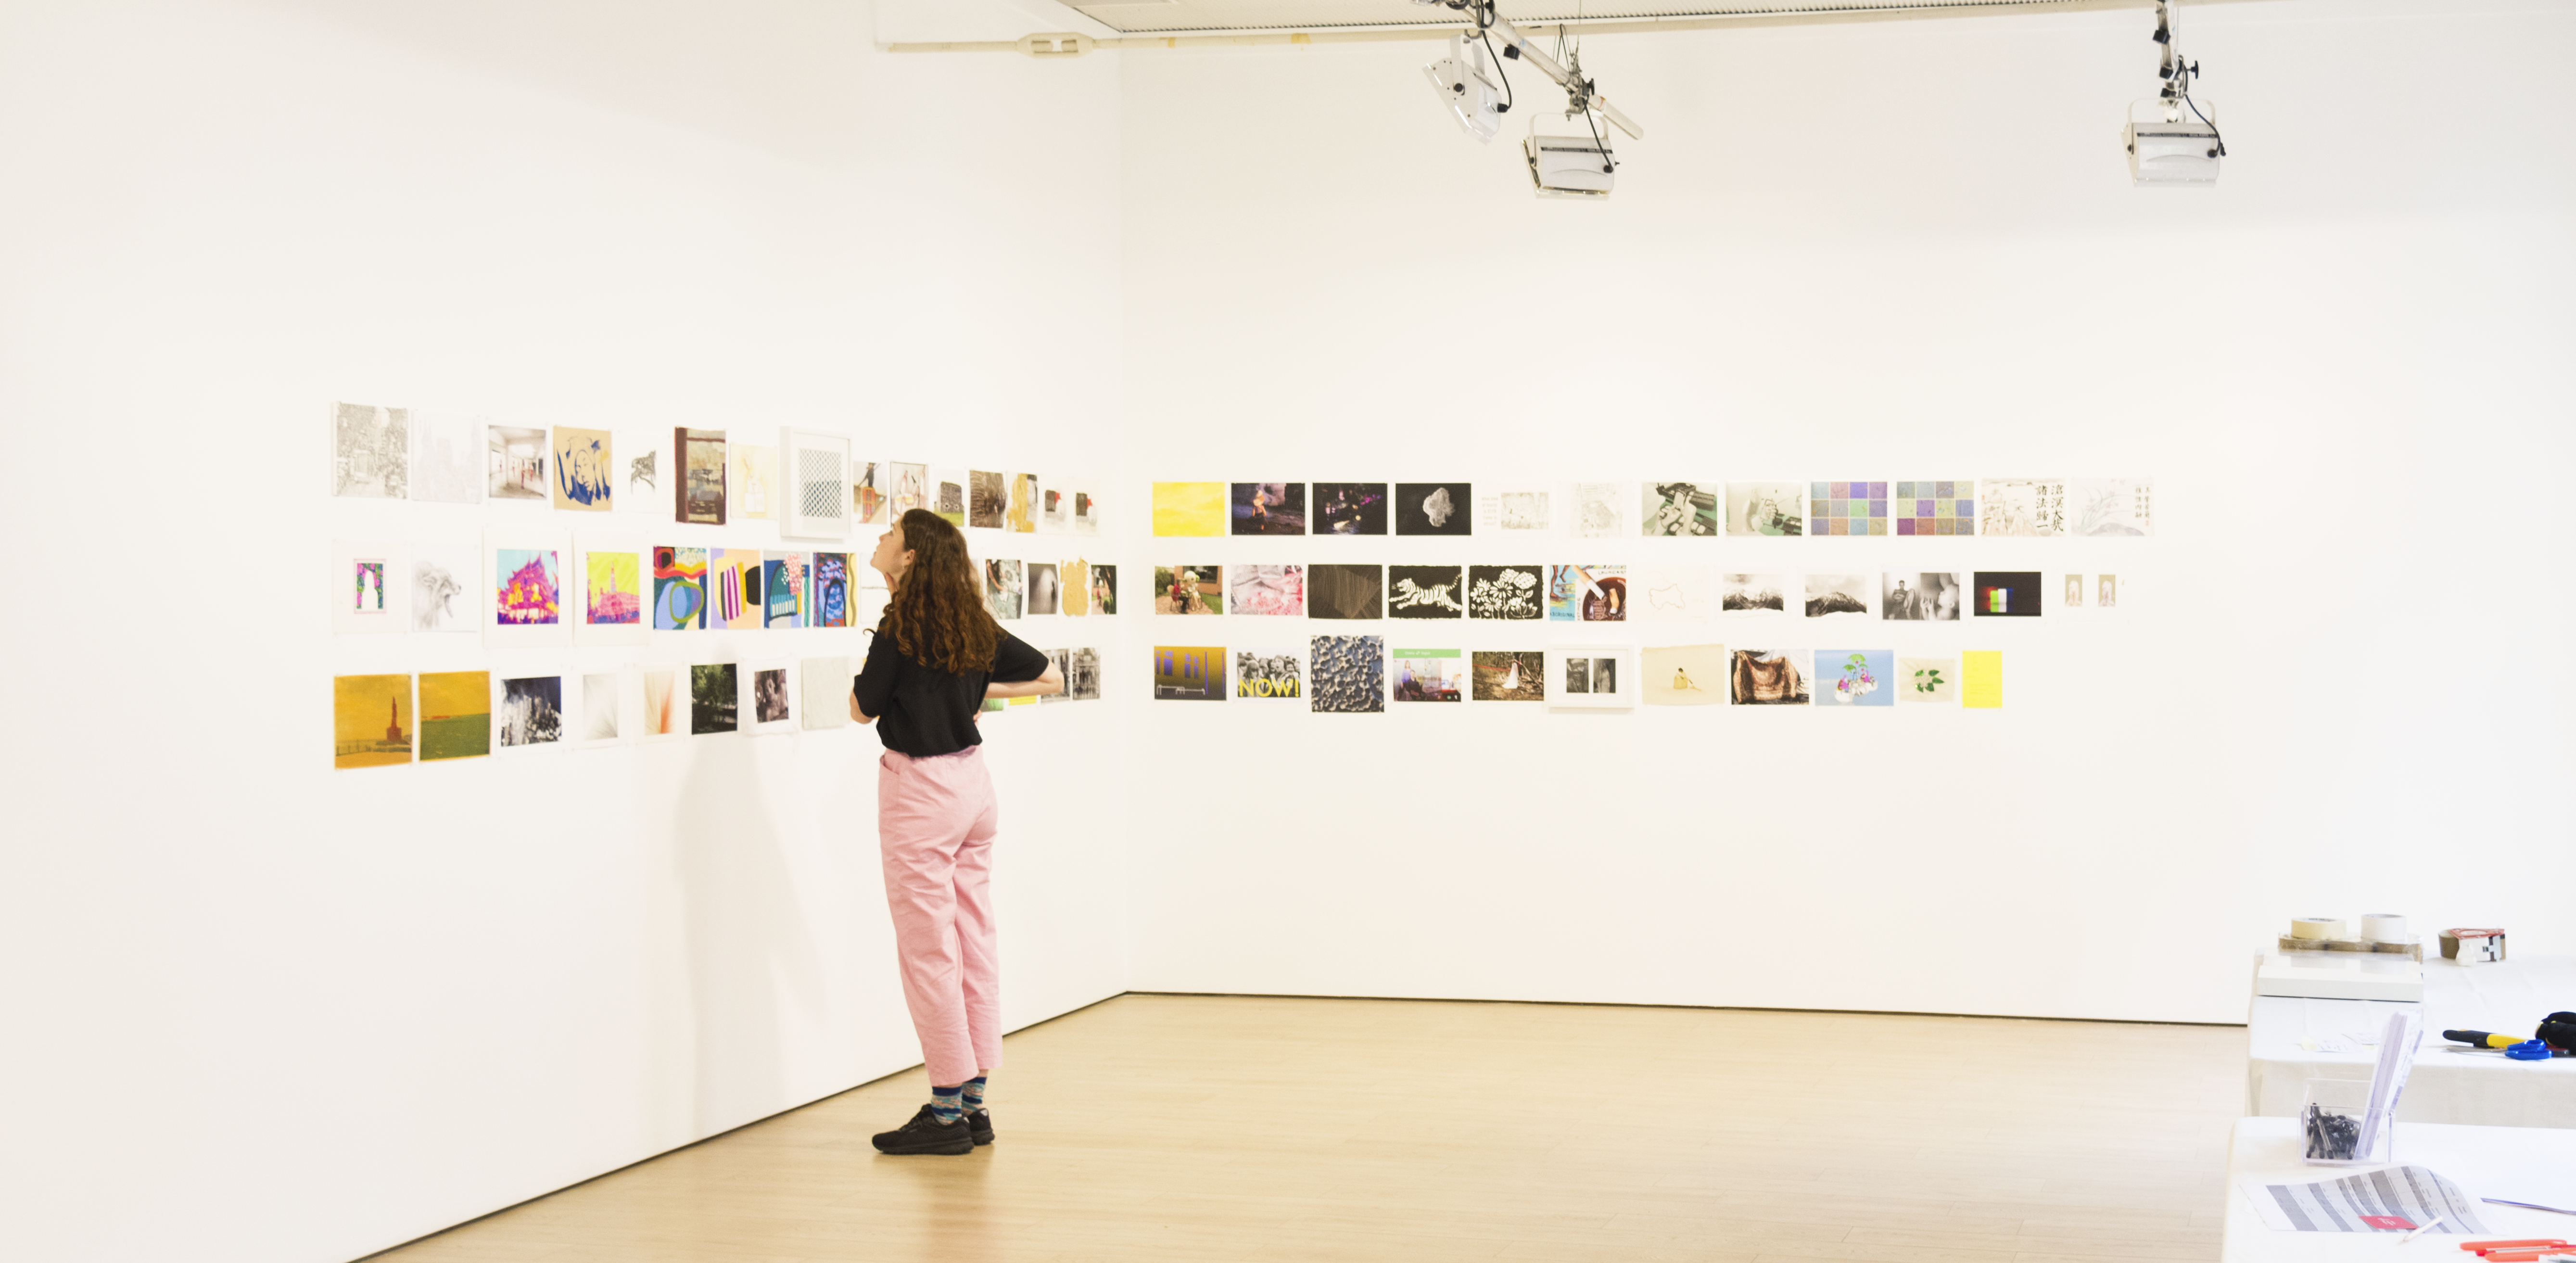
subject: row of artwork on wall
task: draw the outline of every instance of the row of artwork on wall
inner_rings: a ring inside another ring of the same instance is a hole
[[[1756,536],[2144,536],[2153,534],[2152,482],[2146,478],[2003,478],[1986,480],[1752,481],[1679,480],[1550,484],[1327,482],[1155,482],[1152,493],[1153,533],[1158,536],[1279,535],[1569,535],[1579,538]]]
[[[346,540],[334,542],[334,630],[344,634],[481,631],[492,644],[639,643],[647,631],[831,629],[873,625],[873,598],[882,596],[883,581],[858,554],[841,551],[642,544],[634,539],[584,533],[577,542],[563,531],[492,528],[477,549],[472,545]],[[1115,614],[1116,567],[1075,559],[1061,562],[985,561],[981,569],[996,616]]]
[[[334,676],[334,767],[346,769],[479,757],[491,754],[577,747],[593,748],[738,733],[761,735],[838,728],[849,724],[846,701],[852,686],[851,658],[833,656],[746,663],[627,665],[602,671],[497,673],[488,670]],[[1093,648],[1044,650],[1064,676],[1065,690],[1047,697],[1011,699],[1014,705],[1096,700],[1101,696],[1100,654]]]
[[[1872,618],[1940,622],[1970,617],[2041,618],[2053,600],[2059,614],[2112,615],[2121,607],[2121,578],[2113,573],[2059,573],[2053,586],[2046,573],[2026,571],[1890,571],[1798,574],[1721,572],[1704,565],[1661,563],[1466,566],[1329,564],[1157,565],[1153,572],[1155,614],[1203,616],[1228,614],[1350,620],[1401,619],[1549,620],[1570,622],[1703,621],[1713,617]]]
[[[1009,531],[1099,534],[1102,517],[1100,486],[1093,480],[891,461],[853,462],[847,435],[799,426],[755,431],[676,427],[669,432],[502,425],[488,417],[339,402],[331,406],[331,493],[340,497],[468,504],[512,504],[577,513],[642,512],[683,524],[714,525],[775,520],[784,536],[843,540],[854,525],[887,524],[913,508],[927,508],[956,525]]]
[[[1323,713],[1383,713],[1390,705],[1477,702],[1536,702],[1560,709],[1601,710],[1653,706],[1759,705],[1875,708],[1907,703],[1994,710],[2002,707],[2002,651],[1941,652],[1911,657],[1886,649],[1732,649],[1714,644],[1643,648],[1591,645],[1522,650],[1392,647],[1379,636],[1313,636],[1306,647],[1154,646],[1153,697],[1167,701],[1238,701],[1292,705]]]

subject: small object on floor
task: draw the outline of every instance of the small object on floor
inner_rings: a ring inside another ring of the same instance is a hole
[[[2547,1061],[2551,1055],[2550,1047],[2542,1040],[2536,1038],[2513,1044],[2505,1048],[2505,1054],[2509,1059],[2531,1061]]]
[[[2488,1197],[2480,1199],[2488,1203],[2512,1206],[2561,1214],[2576,1215],[2576,1210],[2572,1210],[2538,1204]]]
[[[879,1133],[872,1137],[874,1148],[889,1155],[914,1155],[931,1154],[955,1156],[970,1153],[973,1147],[971,1129],[961,1114],[944,1122],[939,1119],[933,1105],[924,1104],[912,1119],[894,1131]]]
[[[2403,1235],[2397,1243],[2403,1246],[2443,1222],[2448,1215],[2437,1215],[2433,1219]]]

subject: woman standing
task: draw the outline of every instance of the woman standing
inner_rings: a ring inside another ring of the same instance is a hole
[[[932,1086],[931,1100],[903,1127],[872,1137],[877,1150],[890,1154],[964,1154],[994,1138],[983,1089],[1001,1059],[995,932],[988,888],[998,806],[981,753],[976,718],[984,699],[1059,693],[1063,679],[1046,656],[1000,628],[980,599],[977,577],[958,528],[927,509],[907,511],[881,539],[870,562],[886,577],[891,595],[849,702],[854,720],[876,726],[887,752],[880,758],[879,827],[885,889],[896,933],[902,983]]]

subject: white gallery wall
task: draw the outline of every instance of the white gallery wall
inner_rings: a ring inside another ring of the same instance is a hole
[[[333,399],[626,431],[804,425],[850,433],[857,456],[1113,477],[1107,540],[979,539],[991,555],[1120,563],[1124,614],[1015,625],[1034,644],[1102,647],[1107,701],[1005,713],[988,745],[1005,798],[1005,1022],[1016,1027],[1130,988],[2241,1020],[2245,957],[2290,914],[2397,908],[2426,924],[2504,923],[2521,951],[2576,951],[2557,780],[2567,597],[2550,572],[2567,450],[2569,140],[2550,121],[2576,33],[2571,3],[2241,3],[2184,12],[2233,144],[2225,182],[2199,195],[2130,190],[2115,141],[2121,109],[2154,81],[2140,12],[1598,39],[1586,62],[1649,129],[1605,206],[1536,203],[1514,151],[1459,136],[1421,81],[1426,44],[1027,58],[881,55],[867,5],[135,3],[0,9],[0,404],[22,457],[5,510],[35,602],[15,627],[14,824],[1,842],[0,1256],[55,1259],[347,1260],[915,1063],[873,859],[873,734],[857,728],[334,773],[320,754],[333,673],[555,669],[861,654],[856,634],[801,630],[545,652],[326,630],[331,540],[467,536],[504,510],[330,500],[323,413]],[[1145,534],[1151,479],[1979,478],[2031,474],[2153,475],[2159,534],[2148,540],[1625,541],[1155,540]],[[2040,569],[2122,573],[2125,622],[1742,633],[1727,625],[1584,628],[1153,618],[1154,563],[1695,561],[1716,570]],[[1715,640],[1752,648],[2004,649],[2001,712],[1657,710],[1585,717],[1490,703],[1344,717],[1146,700],[1152,644],[1292,645],[1319,630],[1473,649]],[[672,528],[620,512],[618,533],[759,548],[775,528]]]
[[[332,500],[324,419],[333,400],[488,414],[507,425],[728,429],[738,440],[796,424],[849,433],[860,456],[1112,474],[1118,457],[1117,167],[1115,61],[1034,77],[1018,62],[880,56],[865,6],[266,2],[231,0],[0,9],[0,404],[20,455],[6,520],[62,605],[10,631],[18,671],[0,924],[7,1021],[0,1255],[16,1259],[348,1260],[919,1062],[895,972],[873,841],[876,735],[859,728],[335,772],[322,753],[334,673],[488,670],[503,673],[864,653],[857,632],[701,633],[623,649],[487,650],[475,636],[334,636],[323,619],[332,539],[469,538],[485,523],[569,524],[548,510]],[[992,724],[1009,859],[996,880],[1013,1027],[1124,989],[1118,821],[1061,806],[1117,779],[1125,702],[1015,710]],[[780,547],[772,523],[673,531],[667,499],[603,525],[693,543]]]
[[[1255,706],[1155,703],[1136,726],[1136,989],[1470,997],[2242,1022],[2250,955],[2295,914],[2401,910],[2422,925],[2505,924],[2519,953],[2576,949],[2562,894],[2576,877],[2560,795],[2568,586],[2554,580],[2569,443],[2571,141],[2556,120],[2576,37],[2576,5],[2308,0],[2183,6],[2182,35],[2231,143],[2221,184],[2203,193],[2132,190],[2118,140],[2124,107],[2157,84],[2145,10],[1593,39],[1584,65],[1645,127],[1605,205],[1535,201],[1513,140],[1559,95],[1514,66],[1520,109],[1490,149],[1459,133],[1418,73],[1433,44],[1128,53],[1123,79],[1127,395],[1137,479],[1317,480],[1947,479],[2047,475],[2154,477],[2158,532],[2150,539],[1632,540],[1148,540],[1129,562],[1696,563],[1745,572],[2026,569],[2118,572],[2130,584],[2121,622],[1997,620],[1898,628],[1294,622],[1227,617],[1150,635],[1169,644],[1295,644],[1312,632],[1382,631],[1393,644],[1503,649],[1563,642],[2005,652],[2003,710],[1652,709],[1625,716],[1551,714],[1531,705],[1396,706],[1389,716],[1284,715]],[[1215,821],[1142,809],[1196,791],[1226,807]]]

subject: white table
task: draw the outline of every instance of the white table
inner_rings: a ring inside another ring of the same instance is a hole
[[[2300,1161],[2299,1128],[2293,1118],[2240,1118],[2232,1134],[2222,1256],[2223,1263],[2311,1263],[2328,1260],[2383,1260],[2387,1263],[2448,1263],[2475,1258],[2457,1249],[2462,1240],[2553,1238],[2576,1241],[2576,1216],[2477,1203],[2475,1208],[2488,1236],[2468,1237],[2429,1232],[2401,1248],[2398,1233],[2361,1234],[2281,1231],[2266,1227],[2239,1185],[2240,1177],[2255,1176],[2282,1183],[2361,1173],[2380,1167],[2309,1166]],[[2393,1165],[2425,1166],[2453,1182],[2471,1199],[2489,1195],[2576,1209],[2576,1131],[2522,1127],[2491,1127],[2399,1123],[2393,1136]]]
[[[2424,962],[2425,1000],[2419,1005],[2377,1001],[2329,1000],[2254,996],[2249,1017],[2248,1114],[2290,1118],[2303,1106],[2308,1078],[2369,1080],[2376,1046],[2362,1046],[2349,1053],[2310,1051],[2300,1039],[2359,1033],[2375,1040],[2392,1011],[2421,1010],[2425,1034],[2396,1117],[2402,1122],[2471,1124],[2488,1126],[2576,1128],[2576,1057],[2518,1063],[2498,1052],[2451,1052],[2438,1033],[2444,1029],[2475,1029],[2528,1036],[2549,1011],[2576,1011],[2576,957],[2533,957],[2470,967],[2431,957]],[[2551,1234],[2576,1241],[2576,1231]]]

